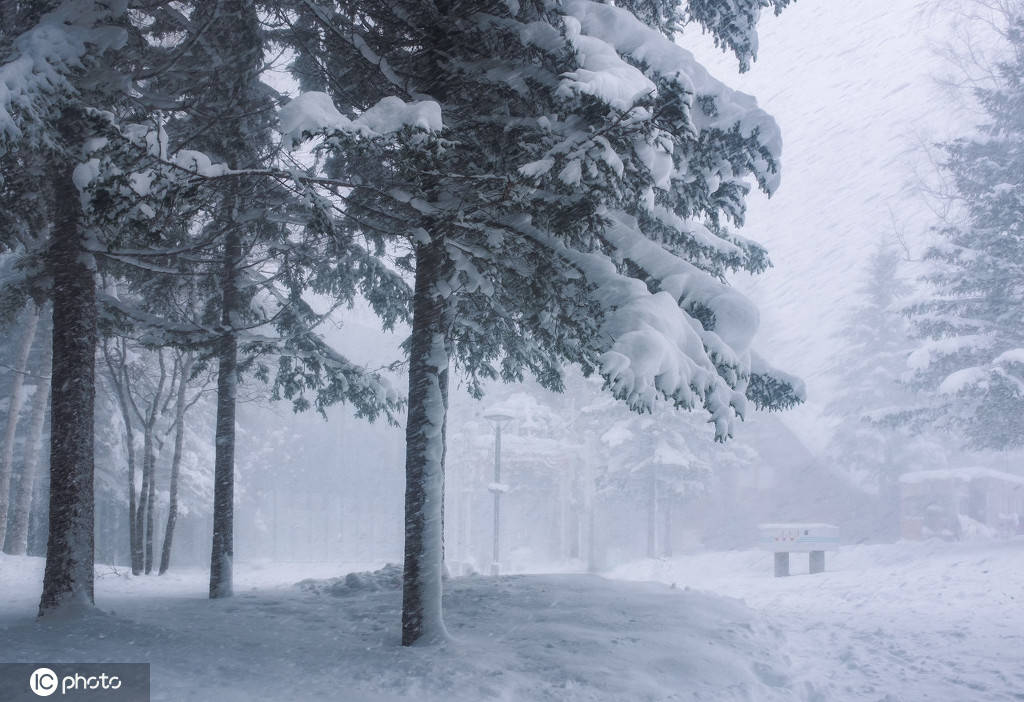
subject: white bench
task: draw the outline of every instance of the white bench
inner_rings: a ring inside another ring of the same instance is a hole
[[[760,538],[760,547],[775,553],[774,567],[775,577],[789,576],[789,554],[793,552],[809,552],[809,570],[811,574],[823,572],[825,568],[825,551],[837,551],[839,547],[839,528],[834,525],[818,523],[759,524]]]

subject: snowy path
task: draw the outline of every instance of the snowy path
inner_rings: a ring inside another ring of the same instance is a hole
[[[829,557],[827,573],[807,576],[806,557],[793,555],[794,577],[777,579],[771,576],[771,554],[757,552],[703,553],[666,560],[643,561],[618,568],[612,575],[626,579],[662,581],[740,598],[784,632],[794,675],[793,694],[817,702],[998,702],[1024,699],[1024,540],[985,546],[937,543],[849,547]]]

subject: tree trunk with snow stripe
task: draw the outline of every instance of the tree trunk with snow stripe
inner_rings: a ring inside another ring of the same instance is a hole
[[[435,287],[442,278],[444,260],[439,243],[417,246],[412,332],[409,351],[409,409],[406,427],[405,558],[403,585],[402,645],[442,640],[448,636],[443,620],[442,605],[444,462],[444,438],[449,354],[446,339],[446,301]]]

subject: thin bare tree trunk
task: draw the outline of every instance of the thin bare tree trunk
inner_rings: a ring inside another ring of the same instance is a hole
[[[149,470],[149,478],[146,502],[147,507],[146,512],[146,525],[145,548],[144,571],[147,575],[152,572],[153,562],[154,524],[156,504],[155,499],[155,456],[148,458]]]
[[[6,426],[0,451],[0,545],[4,545],[10,504],[10,485],[12,476],[14,448],[17,427],[20,417],[22,402],[22,391],[32,345],[41,311],[30,301],[28,305],[28,316],[19,348],[13,375]]]
[[[126,364],[126,345],[122,338],[119,363],[116,365],[105,341],[103,345],[104,358],[108,369],[110,380],[115,389],[125,428],[125,445],[128,468],[128,514],[131,568],[133,575],[141,575],[143,567],[143,556],[137,521],[138,507],[135,485],[136,463],[131,402],[128,392],[128,380]]]
[[[23,468],[18,490],[15,497],[12,524],[6,538],[5,552],[16,555],[23,555],[27,553],[28,537],[34,483],[37,474],[51,386],[50,378],[52,355],[52,344],[50,338],[44,338],[42,346],[42,355],[39,366],[39,377],[32,403],[29,431],[24,450]]]
[[[144,418],[144,451],[145,535],[144,571],[147,575],[152,572],[153,562],[154,526],[156,503],[155,495],[156,444],[156,426],[160,411],[160,406],[163,399],[163,391],[166,381],[166,367],[164,362],[163,351],[157,351],[160,373],[160,377],[149,407]]]
[[[138,574],[144,573],[145,561],[145,552],[144,552],[146,516],[147,511],[150,475],[147,456],[145,449],[143,453],[142,474],[134,525],[136,540],[136,547],[138,551]]]
[[[169,488],[169,505],[160,564],[158,574],[163,575],[169,568],[172,545],[178,510],[178,490],[184,433],[184,418],[187,405],[186,394],[192,366],[192,358],[188,356],[183,356],[180,365],[175,407],[175,434]]]

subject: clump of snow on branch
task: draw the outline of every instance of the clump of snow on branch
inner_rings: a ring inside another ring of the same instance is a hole
[[[907,364],[909,369],[919,371],[928,369],[934,360],[953,354],[968,352],[976,352],[991,348],[996,339],[990,334],[972,334],[955,337],[946,337],[935,339],[929,339],[924,342],[907,357]]]
[[[989,373],[984,368],[978,367],[971,367],[959,370],[947,376],[938,389],[940,394],[950,395],[954,395],[970,387],[975,387],[983,384]]]
[[[383,136],[410,127],[430,132],[440,131],[443,125],[440,107],[436,102],[427,100],[407,103],[394,96],[385,97],[354,119],[344,116],[335,106],[330,96],[323,92],[311,91],[298,96],[279,110],[280,131],[297,143],[306,134],[340,131],[367,137]]]
[[[758,107],[754,97],[731,89],[716,79],[686,50],[639,20],[627,10],[589,0],[568,0],[563,6],[568,34],[580,56],[584,68],[563,76],[562,90],[575,90],[597,96],[614,106],[626,111],[640,95],[657,90],[649,75],[672,79],[691,98],[686,106],[696,130],[714,129],[727,130],[737,126],[744,139],[755,134],[778,163],[782,144],[781,133],[774,119]],[[763,179],[770,193],[779,185],[779,173],[768,171],[766,162],[764,172],[756,174]],[[708,102],[693,106],[696,98],[711,98]],[[634,67],[626,58],[631,59],[644,70]]]
[[[687,51],[622,8],[586,0],[569,0],[561,5],[565,35],[575,51],[579,67],[562,75],[558,95],[589,94],[621,113],[623,123],[641,124],[653,118],[649,100],[659,98],[659,85],[674,84],[693,141],[711,133],[734,134],[746,141],[747,158],[724,158],[693,173],[687,156],[674,153],[686,140],[657,128],[636,131],[618,151],[602,136],[582,140],[571,133],[540,157],[519,167],[521,176],[537,181],[550,177],[570,186],[579,186],[586,173],[596,174],[592,161],[601,161],[619,181],[625,177],[627,161],[647,168],[650,184],[630,210],[601,209],[601,239],[611,250],[611,258],[558,248],[545,233],[531,232],[573,263],[594,287],[600,306],[611,311],[603,322],[600,369],[613,393],[635,409],[648,412],[662,397],[684,407],[705,407],[720,439],[731,435],[735,418],[744,416],[752,374],[758,375],[750,396],[758,406],[787,406],[804,400],[806,393],[802,381],[774,370],[759,358],[754,372],[750,347],[760,321],[756,305],[717,276],[713,264],[688,259],[641,227],[637,217],[644,211],[655,221],[717,256],[740,259],[746,254],[740,245],[659,201],[658,191],[669,192],[696,182],[711,197],[728,182],[740,193],[750,189],[744,180],[752,174],[769,195],[778,187],[782,137],[774,119],[758,107],[754,97],[732,90],[710,75]],[[620,273],[614,261],[626,261],[643,271],[637,279]],[[729,212],[739,220],[741,208]],[[532,223],[518,223],[532,232]]]
[[[579,269],[595,289],[595,295],[604,309],[613,310],[602,323],[602,339],[596,340],[600,350],[601,372],[614,395],[636,410],[651,412],[659,399],[666,398],[687,409],[702,405],[709,413],[719,439],[731,436],[735,420],[746,412],[745,386],[749,373],[749,356],[745,348],[757,324],[756,310],[747,306],[746,326],[738,323],[731,329],[733,340],[743,344],[738,353],[681,308],[679,298],[667,290],[651,293],[643,281],[619,273],[611,260],[603,255],[573,250],[533,227],[526,218],[514,224],[520,231],[544,243]],[[694,291],[712,284],[713,279],[657,246],[641,237],[631,237],[638,249],[650,246],[678,262],[680,269],[693,276],[690,285]],[[714,282],[729,307],[739,308],[738,298],[727,294],[728,287]],[[713,357],[720,353],[733,371],[722,374]],[[689,291],[687,283],[677,278],[675,288],[684,295]]]
[[[16,59],[0,64],[0,153],[5,152],[14,141],[25,140],[34,145],[48,141],[42,129],[37,134],[34,127],[57,118],[55,112],[63,95],[73,95],[76,91],[69,78],[71,74],[84,68],[88,54],[99,55],[108,49],[120,47],[128,37],[124,29],[107,24],[124,12],[127,3],[122,0],[104,3],[81,0],[61,3],[55,10],[42,16],[34,27],[14,38],[11,53]]]

